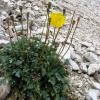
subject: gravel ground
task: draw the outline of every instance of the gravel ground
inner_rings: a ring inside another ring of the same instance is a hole
[[[58,0],[58,2],[57,4],[53,3],[53,10],[58,10],[62,11],[64,7],[66,10],[66,15],[68,19],[69,20],[65,23],[68,24],[62,28],[62,30],[65,34],[66,33],[69,23],[71,16],[72,15],[74,10],[76,11],[76,19],[79,16],[81,16],[81,20],[78,29],[77,28],[75,39],[79,41],[83,41],[92,42],[92,44],[96,47],[100,48],[100,29],[100,0]],[[33,33],[38,33],[42,30],[41,26],[45,25],[44,24],[46,12],[46,0],[22,0],[23,2],[24,10],[24,14],[29,11],[30,11],[31,16],[30,19],[34,19],[34,24],[33,31],[34,29]],[[84,98],[86,94],[86,89],[88,90],[90,88],[90,84],[87,81],[87,75],[75,73],[74,72],[70,74],[71,84],[73,90],[73,94],[74,93],[78,96],[78,100],[84,100]],[[6,16],[3,11],[7,11],[13,7],[11,5],[16,8],[14,11],[15,14],[18,14],[19,12],[17,8],[16,7],[16,3],[13,2],[17,1],[18,6],[19,5],[22,4],[19,2],[20,0],[3,0],[7,3],[2,2],[2,0],[0,0],[0,15],[4,14]],[[12,1],[11,3],[7,1]]]

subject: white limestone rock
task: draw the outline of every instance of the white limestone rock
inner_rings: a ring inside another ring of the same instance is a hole
[[[90,64],[88,70],[88,75],[93,75],[97,70],[98,72],[100,68],[100,64],[94,63],[92,64]]]
[[[95,82],[99,82],[100,84],[100,76],[99,71],[96,71],[93,76],[93,78],[97,81]]]
[[[39,9],[39,7],[37,6],[32,7],[34,8],[34,10],[38,11]]]
[[[92,81],[91,81],[93,86],[95,87],[93,88],[100,90],[100,83]]]
[[[86,73],[88,72],[87,64],[85,63],[81,63],[80,66],[81,70]]]
[[[22,25],[17,25],[19,26],[15,26],[16,30],[17,31],[21,31],[22,29]],[[26,30],[27,29],[27,25],[23,25],[23,30]]]
[[[66,45],[61,54],[61,57],[64,55],[64,59],[71,59],[71,55],[73,55],[74,48],[72,47],[69,48],[69,50],[68,50],[68,47],[69,45]],[[58,49],[58,52],[59,52],[59,49]],[[67,51],[67,54],[66,51]],[[59,47],[59,48],[61,48]],[[68,51],[67,51],[68,50]],[[66,54],[65,53],[66,53]]]
[[[100,49],[98,49],[97,51],[96,49],[96,53],[99,57],[100,55]]]
[[[88,91],[87,97],[86,95],[85,100],[98,100],[100,99],[99,96],[100,96],[100,91],[99,90],[91,89]],[[99,99],[98,99],[98,98],[99,98]]]
[[[91,46],[92,47],[88,47],[87,51],[92,52],[94,52],[95,54],[96,50],[95,47]]]
[[[83,56],[86,60],[92,63],[96,62],[94,63],[100,63],[100,61],[97,55],[91,52],[86,52]]]
[[[90,47],[92,44],[91,43],[84,41],[80,43],[83,45],[81,46]]]
[[[6,40],[5,40],[0,40],[0,48],[1,48],[6,44],[10,42]]]
[[[69,61],[70,65],[70,67],[71,67],[73,71],[79,71],[80,69],[77,63],[74,61],[70,59]]]
[[[10,42],[6,40],[0,40],[0,44],[6,44]]]
[[[73,53],[71,53],[71,58],[77,62],[79,63],[83,62],[83,60],[81,56],[82,55],[76,54],[73,50]]]
[[[77,53],[82,53],[82,52],[81,48],[82,50],[81,45],[82,44],[78,43],[76,45],[75,43],[74,49],[75,47],[75,51],[79,52]]]

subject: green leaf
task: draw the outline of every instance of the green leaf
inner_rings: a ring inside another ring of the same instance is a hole
[[[55,100],[60,100],[60,95],[58,94],[56,94]]]
[[[17,65],[18,66],[22,64],[22,61],[18,60],[14,62],[16,66]]]
[[[43,99],[46,100],[50,100],[49,97],[48,93],[46,92],[48,91],[42,91]]]
[[[58,73],[56,73],[56,77],[58,80],[63,82],[63,80],[62,76]]]
[[[42,67],[42,76],[45,76],[46,74],[46,69]]]
[[[57,84],[56,83],[56,81],[55,77],[51,77],[49,80],[49,82],[53,85]]]
[[[21,73],[21,70],[20,69],[17,69],[13,70],[13,75],[14,75],[19,78]]]

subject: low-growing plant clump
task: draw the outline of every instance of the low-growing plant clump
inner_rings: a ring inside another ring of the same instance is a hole
[[[5,47],[5,48],[0,55],[1,55],[2,61],[2,67],[4,70],[6,74],[6,76],[9,81],[12,88],[12,93],[17,92],[17,95],[15,100],[24,100],[22,99],[29,100],[63,100],[63,99],[65,100],[68,88],[68,81],[67,77],[68,73],[64,70],[64,65],[59,59],[55,49],[41,42],[38,38],[26,39],[26,37],[23,37],[22,39],[17,42],[12,44],[12,49],[10,44]]]
[[[10,13],[10,17],[7,19],[8,27],[9,30],[9,18],[13,23],[14,28],[16,34],[17,40],[16,42],[12,41],[12,38],[9,31],[8,32],[10,39],[10,43],[5,46],[0,52],[0,67],[3,70],[5,77],[8,81],[11,88],[11,91],[7,98],[7,100],[74,100],[73,97],[69,96],[70,92],[69,82],[68,77],[68,73],[64,68],[64,64],[61,60],[67,52],[68,50],[66,51],[62,57],[60,57],[60,55],[65,47],[66,42],[70,35],[75,24],[76,24],[75,28],[73,32],[72,37],[73,38],[76,29],[79,22],[80,18],[77,19],[77,23],[74,19],[74,13],[72,17],[70,26],[63,45],[61,47],[58,53],[57,54],[57,49],[59,45],[57,47],[56,42],[56,40],[60,30],[63,25],[64,25],[66,17],[65,16],[65,10],[63,10],[63,13],[54,13],[50,12],[51,5],[49,2],[47,9],[47,30],[46,34],[45,39],[46,40],[42,41],[43,35],[43,31],[40,35],[40,37],[31,36],[32,34],[31,29],[32,31],[32,21],[29,26],[29,13],[27,13],[27,30],[26,34],[24,34],[23,27],[23,22],[22,17],[23,19],[22,7],[18,8],[20,9],[20,18],[19,20],[22,26],[21,36],[18,35],[16,31],[14,22],[14,18]],[[47,41],[49,40],[50,30],[50,26],[54,26],[54,31],[53,38],[51,42]],[[57,29],[57,32],[55,32],[55,29]],[[70,47],[71,43],[69,46]]]

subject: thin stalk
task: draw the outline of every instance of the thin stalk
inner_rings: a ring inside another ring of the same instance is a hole
[[[64,45],[63,44],[59,50],[58,54],[60,55],[64,48],[65,44]],[[69,34],[72,28],[71,27],[71,23],[70,26],[68,30],[68,33],[66,34]],[[65,40],[66,42],[66,39]]]
[[[72,16],[70,24],[67,35],[65,39],[65,41],[67,41],[69,37],[74,25],[73,26],[73,21],[75,13],[75,11],[74,11]],[[59,54],[61,54],[64,49],[65,45],[66,44],[62,45],[58,53]]]
[[[75,34],[77,28],[80,20],[80,17],[78,17],[76,27],[75,25],[75,29],[72,35],[71,42],[67,50],[63,55],[61,58],[63,58],[66,54],[70,48],[71,44],[72,44],[73,38]]]
[[[46,14],[46,17],[43,27],[42,33],[40,37],[41,40],[43,35],[43,34],[46,23],[48,16]]]
[[[70,32],[72,28],[71,26],[75,26],[72,24],[76,24],[72,22],[74,21],[74,19],[75,11],[74,11],[72,16],[70,25],[71,29],[69,28],[67,36],[66,36],[65,40],[66,42],[69,37],[70,33]]]
[[[31,34],[32,32],[30,28],[30,30],[30,37],[31,39]]]
[[[12,40],[11,37],[10,30],[9,29],[10,29],[9,25],[10,27],[9,23],[9,19],[7,19],[8,26],[8,34],[10,39],[11,47],[13,48]]]
[[[23,15],[22,11],[23,12],[22,8],[23,10],[22,6],[19,7],[21,15],[21,19],[22,31],[22,36],[23,34],[23,18],[22,20],[23,16]]]
[[[28,37],[28,33],[29,25],[29,13],[27,13],[27,32],[26,37]]]
[[[45,39],[45,44],[46,44],[49,34],[49,26],[48,26]]]
[[[30,31],[30,36],[29,36],[31,39],[32,30],[32,26],[33,22],[32,20],[29,27]]]
[[[51,5],[51,3],[48,3],[47,12],[47,30],[45,40],[45,45],[49,35],[50,23],[51,19],[49,17]]]
[[[56,28],[54,27],[53,39],[54,40]]]
[[[13,25],[16,35],[18,41],[17,29],[16,31],[14,20],[14,17],[12,15],[11,18]]]
[[[49,13],[48,15],[48,19],[47,26],[47,30],[45,40],[45,44],[46,44],[49,34],[50,26],[50,22]]]
[[[14,28],[16,35],[18,41],[18,37],[17,33],[14,22],[13,23]]]
[[[68,34],[69,34],[67,38],[65,39],[65,43],[66,42],[70,35],[72,31],[74,24],[70,27],[72,28],[70,29]],[[64,49],[66,44],[62,45],[62,46],[59,51],[59,56],[63,51]]]
[[[58,30],[56,34],[54,39],[53,39],[52,44],[53,46],[53,42],[54,44],[56,40],[60,30],[60,28],[58,28]]]
[[[8,24],[8,33],[10,38],[10,42],[12,42],[11,36],[9,28],[10,28],[9,25],[10,27],[9,22],[9,18],[7,22]]]

